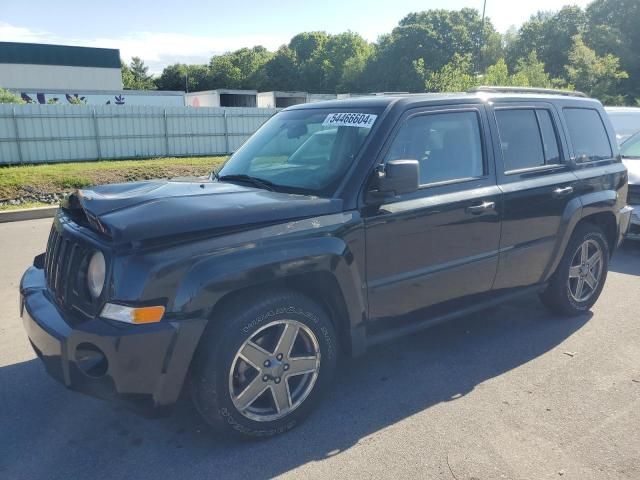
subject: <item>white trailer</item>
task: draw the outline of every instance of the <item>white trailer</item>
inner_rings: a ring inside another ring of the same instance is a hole
[[[285,108],[293,105],[302,104],[307,102],[307,92],[294,92],[272,91],[270,92],[260,92],[257,96],[257,106],[260,108]]]
[[[195,107],[232,107],[255,108],[257,105],[257,90],[216,89],[207,91],[192,92],[185,94],[185,105]]]

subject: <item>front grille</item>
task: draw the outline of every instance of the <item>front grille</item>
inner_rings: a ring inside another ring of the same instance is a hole
[[[54,300],[62,309],[72,311],[89,317],[94,315],[95,311],[94,304],[85,286],[85,278],[86,266],[92,251],[59,230],[55,223],[50,233],[45,256],[44,266],[45,276],[50,293]]]
[[[628,187],[628,191],[627,204],[630,205],[640,205],[640,185],[629,185]]]

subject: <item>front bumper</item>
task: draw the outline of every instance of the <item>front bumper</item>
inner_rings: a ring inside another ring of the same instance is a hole
[[[632,240],[640,240],[640,205],[630,205],[629,207],[632,209],[630,219],[630,223],[629,228],[626,235],[626,238]]]
[[[34,350],[50,375],[71,389],[102,398],[120,400],[143,409],[173,405],[178,398],[194,351],[206,324],[206,320],[185,320],[177,322],[166,321],[145,325],[120,325],[113,322],[97,318],[75,324],[68,321],[54,302],[50,299],[42,269],[30,267],[23,276],[20,286],[20,312],[25,329]]]

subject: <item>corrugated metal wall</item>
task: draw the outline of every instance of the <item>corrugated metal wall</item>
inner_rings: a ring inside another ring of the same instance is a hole
[[[277,110],[260,108],[207,108],[132,106],[16,105],[0,105],[0,164],[36,163],[127,158],[145,158],[163,156],[185,156],[227,154],[234,151]]]

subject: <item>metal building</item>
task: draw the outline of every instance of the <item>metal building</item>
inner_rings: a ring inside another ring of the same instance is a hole
[[[262,108],[284,108],[295,105],[305,103],[307,102],[307,92],[293,92],[273,91],[271,92],[260,92],[257,96],[257,107]]]
[[[185,105],[195,107],[236,107],[253,108],[257,106],[257,96],[258,94],[256,90],[244,90],[222,89],[205,91],[193,92],[185,94]]]
[[[70,46],[8,42],[0,42],[0,87],[16,90],[28,89],[47,90],[61,89],[68,90],[122,90],[120,55],[118,49],[93,48]]]
[[[338,98],[336,94],[318,94],[308,93],[307,96],[307,103],[314,103],[324,101],[334,100]]]

